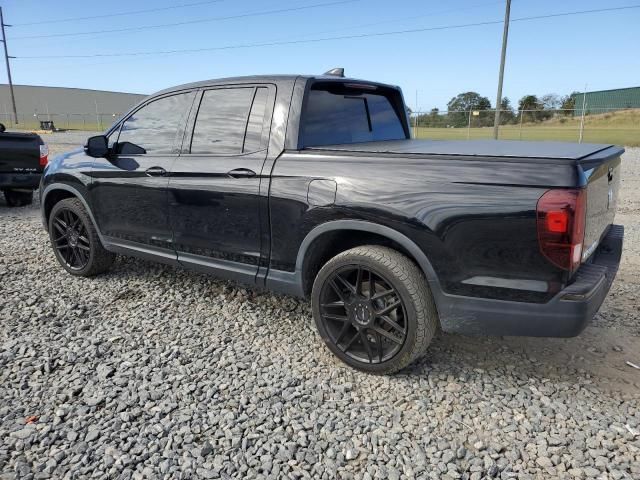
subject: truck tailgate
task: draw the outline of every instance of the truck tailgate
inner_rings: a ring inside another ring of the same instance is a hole
[[[40,146],[43,142],[38,135],[31,133],[25,133],[5,132],[0,134],[0,172],[5,173],[35,173],[40,172],[44,169],[40,164]]]
[[[621,174],[621,154],[625,151],[617,147],[613,147],[581,160],[580,164],[587,178],[587,203],[585,233],[583,247],[582,261],[587,260],[594,252],[603,236],[607,233],[609,226],[613,223],[616,210]]]

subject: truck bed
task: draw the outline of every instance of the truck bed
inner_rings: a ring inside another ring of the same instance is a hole
[[[505,158],[512,159],[536,159],[569,161],[580,162],[584,160],[597,158],[601,160],[613,156],[618,156],[624,151],[620,148],[609,144],[597,144],[561,142],[547,142],[492,140],[429,140],[408,139],[398,140],[331,145],[307,148],[308,150],[337,151],[344,151],[358,153],[370,153],[412,155],[426,155]]]

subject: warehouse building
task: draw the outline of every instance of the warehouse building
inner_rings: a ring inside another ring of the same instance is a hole
[[[575,102],[575,116],[582,116],[583,101],[584,105],[585,114],[591,114],[604,113],[617,110],[633,108],[640,108],[640,87],[632,87],[630,88],[625,88],[578,93],[573,94]]]
[[[42,120],[53,120],[58,127],[75,127],[93,125],[99,125],[94,128],[103,128],[143,99],[146,95],[129,93],[73,88],[21,85],[14,85],[14,90],[19,124],[33,128]],[[10,91],[7,84],[0,84],[0,121],[8,124],[12,123],[12,109]]]

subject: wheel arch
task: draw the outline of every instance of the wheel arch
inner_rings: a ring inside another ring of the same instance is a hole
[[[42,194],[41,205],[41,209],[44,226],[48,231],[49,216],[54,206],[62,200],[69,198],[76,198],[81,201],[98,234],[99,238],[104,244],[104,240],[96,222],[92,212],[86,200],[79,190],[70,185],[59,183],[54,183],[47,186]]]
[[[356,242],[352,245],[348,243],[346,248],[338,247],[332,256],[354,246],[366,243],[380,244],[376,239],[386,240],[385,244],[395,248],[415,262],[423,272],[434,294],[435,299],[440,290],[439,280],[433,267],[426,255],[412,240],[402,233],[389,227],[362,220],[335,220],[317,226],[310,231],[301,243],[296,260],[296,275],[300,284],[300,288],[304,295],[308,294],[313,283],[313,259],[316,251],[321,250],[324,245],[331,244],[331,239],[338,235],[342,235],[354,232],[368,234],[372,242]]]

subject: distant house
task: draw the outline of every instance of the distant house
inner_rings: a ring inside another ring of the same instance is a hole
[[[634,108],[640,108],[640,87],[625,88],[578,93],[574,94],[575,106],[574,116],[581,116],[583,103],[584,101],[585,109],[585,114],[591,114],[604,113],[616,110]]]

